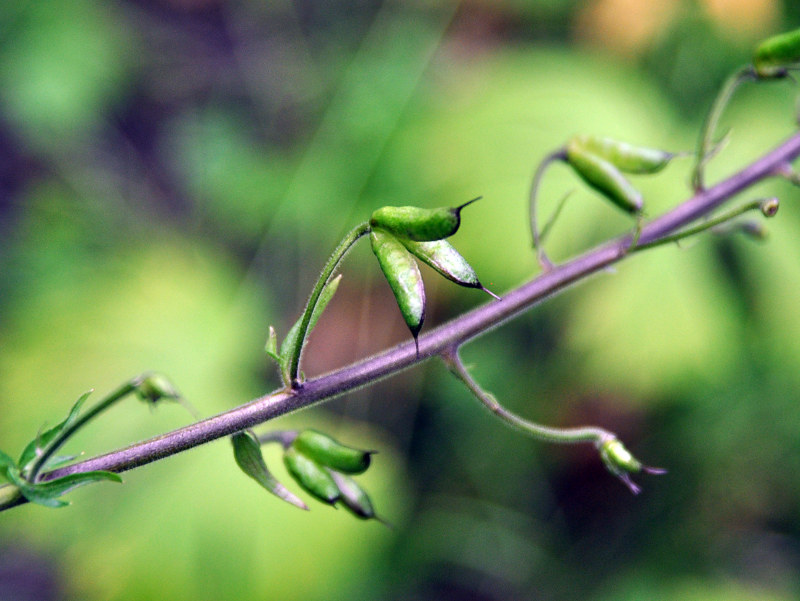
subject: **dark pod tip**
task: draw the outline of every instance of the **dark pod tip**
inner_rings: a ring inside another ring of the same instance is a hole
[[[464,208],[473,203],[483,198],[481,197],[483,196],[479,196],[475,198],[452,209],[452,212],[458,217],[460,217],[460,213]]]
[[[449,232],[448,236],[453,234],[460,228],[461,220],[461,212],[464,208],[473,203],[483,198],[479,196],[458,206],[450,209],[450,213],[452,214],[455,219],[455,227]]]

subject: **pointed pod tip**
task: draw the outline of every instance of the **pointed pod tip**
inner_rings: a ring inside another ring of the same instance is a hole
[[[456,215],[460,214],[460,213],[463,209],[469,205],[482,199],[482,195],[472,199],[454,208],[453,211]]]
[[[501,300],[501,297],[494,293],[490,290],[484,286],[480,284],[479,283],[477,287],[497,300]]]

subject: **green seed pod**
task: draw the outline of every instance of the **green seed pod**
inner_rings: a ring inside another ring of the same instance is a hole
[[[641,213],[643,206],[643,200],[641,195],[628,181],[614,165],[592,153],[588,152],[579,145],[571,142],[566,148],[566,160],[580,177],[590,186],[602,194],[621,209],[636,215]]]
[[[302,454],[295,447],[288,447],[284,453],[283,459],[286,467],[292,477],[308,492],[322,501],[333,505],[340,497],[339,490],[329,472],[313,460]]]
[[[800,61],[800,29],[773,36],[764,41],[756,48],[753,58],[753,64],[757,77],[764,78],[780,78],[786,76],[789,67],[796,66]]]
[[[328,435],[312,429],[302,431],[294,440],[292,446],[305,456],[310,458],[319,464],[341,472],[352,474],[358,474],[364,472],[369,466],[372,452],[351,448],[340,443]]]
[[[356,516],[363,519],[371,519],[377,517],[371,500],[364,489],[352,478],[343,474],[333,471],[331,475],[340,492],[340,500],[346,508],[350,510]]]
[[[472,288],[478,288],[497,298],[499,298],[480,283],[474,270],[457,250],[446,240],[419,242],[401,238],[402,244],[413,254],[446,278],[462,286]]]
[[[607,161],[623,172],[634,174],[652,174],[660,171],[677,155],[663,150],[639,147],[623,142],[604,137],[588,136],[576,136],[569,144],[578,146],[587,152],[591,153]]]
[[[372,215],[370,221],[370,226],[384,229],[396,236],[417,241],[431,241],[443,239],[455,234],[460,225],[460,213],[463,208],[480,198],[476,198],[455,208],[447,208],[425,209],[411,206],[399,207],[386,206],[376,210]]]
[[[410,330],[415,342],[424,320],[425,308],[425,294],[422,278],[417,265],[412,255],[396,237],[380,229],[373,229],[370,234],[372,249],[393,292],[403,317]]]

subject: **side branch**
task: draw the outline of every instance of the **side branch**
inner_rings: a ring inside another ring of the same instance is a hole
[[[529,309],[552,295],[624,258],[631,243],[629,235],[615,239],[562,264],[509,292],[502,299],[483,305],[420,336],[418,354],[413,341],[401,344],[382,353],[305,382],[292,390],[279,390],[221,414],[134,445],[42,474],[42,480],[94,470],[121,472],[161,459],[295,411],[335,397],[399,372],[427,359],[457,347]],[[777,173],[780,168],[800,156],[800,132],[770,152],[715,186],[699,192],[675,208],[645,225],[639,234],[638,245],[647,245],[666,237],[698,219],[709,214],[720,205],[753,185]],[[24,498],[14,497],[12,486],[0,487],[0,511],[25,502]]]

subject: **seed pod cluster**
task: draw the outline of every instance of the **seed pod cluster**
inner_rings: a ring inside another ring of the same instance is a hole
[[[624,173],[644,175],[657,173],[666,167],[677,154],[661,150],[636,146],[609,138],[583,135],[572,138],[567,144],[564,151],[565,160],[584,181],[624,211],[637,215],[641,213],[643,206],[642,196],[623,175]]]
[[[460,225],[460,214],[464,207],[479,199],[476,198],[457,207],[429,209],[414,207],[382,207],[373,213],[370,220],[370,238],[372,250],[392,290],[403,317],[415,341],[423,324],[425,315],[425,293],[423,281],[415,258],[421,260],[446,278],[462,286],[481,289],[496,297],[480,283],[474,270],[453,246],[444,239],[456,233]]]
[[[351,448],[320,432],[310,429],[300,432],[285,450],[283,458],[288,472],[303,489],[321,501],[331,505],[341,504],[355,515],[363,519],[377,518],[372,502],[367,493],[350,475],[363,473],[369,466],[373,452]]]

